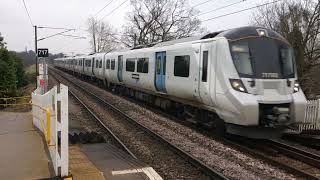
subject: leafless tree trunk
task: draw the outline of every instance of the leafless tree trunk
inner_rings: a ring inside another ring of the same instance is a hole
[[[127,14],[127,25],[123,26],[123,31],[122,42],[127,46],[131,47],[135,45],[143,45],[175,39],[191,36],[204,30],[200,27],[201,21],[195,16],[198,12],[194,9],[188,7],[187,1],[183,0],[131,0],[131,3],[134,9],[133,11]]]
[[[320,0],[289,0],[287,1],[283,1],[274,5],[261,8],[253,16],[253,23],[260,26],[267,27],[274,30],[278,32],[286,38],[294,48],[295,52],[296,59],[298,66],[299,75],[303,75],[304,71],[309,69],[310,66],[317,63],[320,63],[320,30]]]
[[[88,32],[90,33],[91,37],[90,43],[91,43],[92,48],[93,52],[109,52],[114,50],[118,48],[119,44],[117,37],[116,30],[107,23],[103,22],[99,22],[93,18],[89,18],[88,21]]]

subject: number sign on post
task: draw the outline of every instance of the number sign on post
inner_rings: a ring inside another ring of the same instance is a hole
[[[49,52],[48,49],[38,49],[37,55],[39,56],[37,57],[48,57],[49,56]]]

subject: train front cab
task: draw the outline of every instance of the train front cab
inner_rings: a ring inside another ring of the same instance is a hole
[[[295,63],[292,49],[288,43],[279,38],[273,38],[257,35],[253,37],[244,37],[233,40],[222,38],[218,40],[216,76],[217,81],[216,86],[216,99],[218,104],[217,113],[226,123],[226,128],[228,133],[255,138],[272,138],[279,137],[287,128],[294,128],[293,125],[304,118],[306,99],[297,81],[297,76]]]

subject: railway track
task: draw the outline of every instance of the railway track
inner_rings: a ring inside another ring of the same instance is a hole
[[[312,132],[314,133],[306,134],[290,134],[286,135],[281,139],[292,142],[297,143],[302,145],[316,150],[320,150],[320,136],[319,132]]]
[[[273,148],[291,157],[299,160],[305,163],[318,168],[320,169],[320,155],[309,152],[291,145],[275,140],[269,140],[268,143],[273,146]],[[320,178],[320,173],[319,176]]]
[[[155,139],[160,142],[181,157],[194,166],[198,168],[204,173],[211,179],[228,179],[228,178],[211,167],[208,166],[187,152],[186,152],[180,148],[173,144],[168,141],[160,135],[137,121],[129,116],[122,110],[118,108],[112,104],[108,102],[91,92],[67,78],[66,78],[61,75],[57,75],[59,76],[65,80],[70,84],[80,90],[94,99],[103,105],[111,109],[115,112],[117,113],[129,122],[134,126],[142,130],[149,135]],[[102,120],[100,120],[98,116],[92,111],[90,107],[89,107],[73,92],[69,88],[69,91],[95,118],[98,122],[99,122],[106,128],[108,128]],[[51,68],[49,69],[55,73],[50,72],[49,70],[49,74],[56,79],[58,79],[56,76],[56,71]],[[135,155],[122,143],[125,150],[130,154],[135,157]],[[113,134],[111,130],[109,129],[108,131]],[[121,142],[119,138],[117,138],[120,142]]]
[[[293,173],[298,175],[304,178],[318,180],[320,179],[320,156],[316,154],[306,151],[280,141],[274,140],[255,140],[234,136],[232,136],[225,139],[225,142],[235,147],[252,155],[262,159],[274,165]]]

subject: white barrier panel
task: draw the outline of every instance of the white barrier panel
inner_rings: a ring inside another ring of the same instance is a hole
[[[305,117],[303,122],[298,124],[299,128],[299,131],[310,130],[320,130],[320,99],[316,100],[309,100],[308,99],[305,113]]]
[[[32,94],[32,102],[33,120],[33,124],[40,130],[41,130],[45,137],[54,169],[56,175],[63,177],[68,176],[68,87],[61,84],[59,90],[60,90],[59,94],[56,86],[44,94],[41,93],[42,91],[41,87],[37,88]]]

